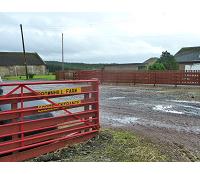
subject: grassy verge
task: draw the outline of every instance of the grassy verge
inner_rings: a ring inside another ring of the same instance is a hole
[[[35,76],[31,79],[29,80],[55,80],[56,76],[55,78],[55,75],[49,74],[51,75],[33,75]],[[3,80],[26,80],[26,76],[7,76],[9,77],[4,77]]]
[[[31,161],[62,161],[73,162],[86,161],[90,162],[94,161],[111,162],[109,161],[116,162],[135,162],[140,161],[138,162],[147,161],[169,161],[168,157],[161,153],[153,144],[146,141],[135,135],[131,132],[120,130],[114,130],[108,129],[100,132],[100,134],[94,138],[85,143],[79,144],[66,148],[61,149],[53,153],[49,153],[40,157],[32,159]]]

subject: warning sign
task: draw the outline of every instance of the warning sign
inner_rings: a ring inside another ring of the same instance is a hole
[[[81,88],[79,87],[77,88],[65,88],[61,89],[51,90],[39,91],[39,94],[42,95],[55,95],[58,94],[56,95],[61,94],[65,94],[76,93],[80,93],[81,92]]]
[[[44,112],[53,111],[57,109],[52,107],[55,105],[51,104],[47,104],[49,105],[39,105],[38,108],[38,112]],[[59,106],[64,106],[62,107],[74,104],[80,104],[81,102],[81,100],[70,100],[72,101],[68,101],[57,103]]]

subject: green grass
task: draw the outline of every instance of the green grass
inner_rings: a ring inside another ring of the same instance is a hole
[[[100,134],[94,138],[85,143],[79,144],[66,148],[61,149],[53,153],[49,153],[40,157],[32,159],[31,161],[60,161],[73,162],[86,161],[90,162],[95,161],[110,162],[140,162],[147,161],[145,162],[152,161],[169,161],[169,159],[166,155],[161,153],[159,149],[153,144],[144,140],[131,132],[126,131],[122,130],[114,130],[108,129],[100,132]]]
[[[35,76],[31,79],[29,80],[55,80],[56,79],[55,75],[50,74],[48,75],[33,75]],[[8,77],[4,77],[3,80],[26,80],[26,76],[6,76]]]

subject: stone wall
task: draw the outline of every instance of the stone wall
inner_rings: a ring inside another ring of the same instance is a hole
[[[0,66],[0,76],[14,76],[25,75],[25,66]],[[29,74],[33,74],[42,75],[47,73],[46,66],[44,65],[40,65],[36,66],[34,65],[32,66],[28,66],[28,72]]]

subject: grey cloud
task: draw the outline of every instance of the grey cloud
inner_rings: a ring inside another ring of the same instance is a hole
[[[0,13],[0,51],[22,51],[20,29],[18,24],[23,23],[24,34],[25,38],[26,50],[32,52],[37,52],[46,60],[61,60],[61,33],[64,32],[64,46],[65,60],[69,62],[77,62],[98,63],[102,62],[109,63],[143,62],[147,58],[160,55],[163,50],[167,50],[174,53],[184,46],[194,46],[200,40],[200,36],[194,34],[188,33],[180,35],[168,35],[164,33],[163,35],[142,35],[138,36],[123,32],[115,26],[121,21],[127,21],[128,15],[123,13],[118,14],[114,13]]]

